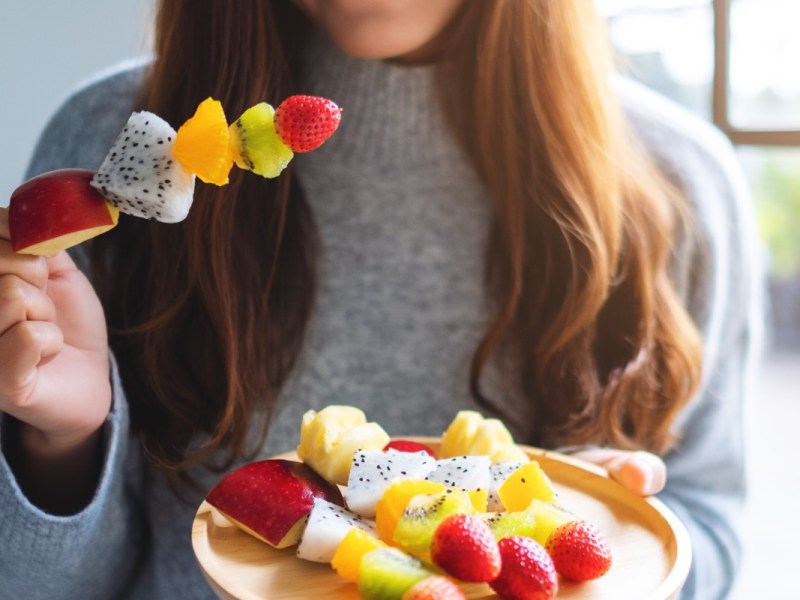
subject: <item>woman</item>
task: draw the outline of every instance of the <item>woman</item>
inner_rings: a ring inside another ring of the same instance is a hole
[[[5,412],[0,484],[5,516],[0,526],[0,574],[11,597],[209,597],[186,540],[195,507],[223,469],[294,447],[302,412],[331,403],[355,404],[394,434],[439,434],[460,407],[503,416],[520,442],[581,450],[638,493],[658,492],[664,484],[663,456],[669,471],[662,497],[688,525],[696,558],[684,597],[714,599],[728,591],[739,559],[734,517],[742,499],[741,400],[757,322],[750,238],[738,179],[731,178],[730,151],[719,137],[624,82],[610,89],[608,52],[589,2],[427,0],[238,2],[172,0],[159,5],[155,62],[96,82],[74,96],[48,126],[29,173],[67,166],[97,167],[133,107],[145,108],[179,124],[209,95],[221,100],[230,118],[265,98],[274,104],[295,91],[328,96],[345,108],[343,125],[322,149],[294,159],[289,173],[271,182],[238,172],[224,189],[200,186],[189,219],[176,227],[128,219],[74,255],[93,283],[89,285],[65,254],[47,261],[12,255],[5,243],[0,260],[8,302],[3,302],[0,344],[0,408]]]

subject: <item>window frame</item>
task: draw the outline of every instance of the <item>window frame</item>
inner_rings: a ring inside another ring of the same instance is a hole
[[[712,91],[712,116],[714,124],[725,133],[734,144],[761,146],[778,146],[785,147],[800,146],[800,130],[784,129],[739,128],[732,125],[730,118],[730,36],[731,32],[730,21],[732,0],[712,0],[714,15],[714,75]]]

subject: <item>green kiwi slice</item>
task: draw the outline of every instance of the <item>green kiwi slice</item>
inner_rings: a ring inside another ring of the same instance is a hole
[[[472,504],[468,493],[451,488],[440,493],[428,495],[423,494],[414,497],[403,512],[394,530],[393,539],[401,549],[424,560],[428,560],[430,553],[430,547],[433,535],[438,525],[448,516],[452,514],[473,514],[475,510]]]
[[[536,519],[532,506],[523,511],[505,512],[496,512],[480,513],[478,516],[487,524],[497,540],[512,536],[521,536],[533,538],[536,530]]]
[[[235,121],[229,127],[232,148],[235,163],[242,169],[249,170],[264,177],[271,178],[277,177],[293,158],[293,152],[277,135],[273,120],[274,108],[265,101],[249,108]]]
[[[395,548],[386,547],[367,552],[361,559],[359,573],[359,593],[364,600],[400,600],[405,592],[417,582],[432,574],[429,570],[425,569],[420,561]]]
[[[543,546],[545,546],[549,537],[554,530],[565,523],[579,519],[576,515],[565,509],[557,505],[534,499],[531,504],[529,510],[533,511],[536,523],[535,532],[530,536]]]

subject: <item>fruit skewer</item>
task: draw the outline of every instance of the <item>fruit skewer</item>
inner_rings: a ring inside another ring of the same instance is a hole
[[[108,231],[117,225],[120,212],[137,217],[169,223],[179,222],[186,218],[192,205],[196,179],[219,186],[226,185],[233,165],[267,178],[277,177],[291,161],[295,152],[306,152],[316,149],[334,133],[341,119],[341,109],[331,100],[315,96],[295,95],[284,99],[275,110],[266,101],[251,107],[229,126],[221,102],[208,98],[199,104],[194,115],[176,130],[156,114],[147,111],[133,112],[96,172],[83,169],[62,169],[45,173],[22,184],[12,193],[9,203],[9,226],[12,249],[20,254],[52,255]]]
[[[560,506],[554,485],[536,460],[511,450],[522,452],[503,423],[471,411],[460,411],[443,434],[437,453],[431,447],[407,440],[386,441],[389,436],[377,422],[367,422],[364,412],[352,406],[328,406],[317,412],[310,410],[303,416],[294,474],[287,482],[274,478],[275,463],[292,464],[284,459],[271,459],[241,467],[248,470],[247,486],[237,470],[221,479],[205,499],[221,517],[276,548],[285,548],[295,542],[297,559],[329,564],[342,579],[355,585],[362,600],[464,600],[462,585],[484,584],[504,600],[554,600],[561,582],[581,583],[602,577],[611,567],[612,557],[608,540],[596,526]],[[321,478],[342,491],[341,498],[324,499],[301,475],[301,464],[317,480]],[[504,462],[493,462],[490,456],[497,456]]]

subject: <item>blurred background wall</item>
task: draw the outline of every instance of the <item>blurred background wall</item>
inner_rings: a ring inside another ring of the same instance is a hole
[[[147,24],[151,15],[152,0],[26,0],[22,2],[3,2],[4,8],[0,26],[0,141],[0,206],[7,205],[9,194],[20,182],[37,138],[50,115],[81,81],[118,61],[143,53],[147,47],[148,33]]]

